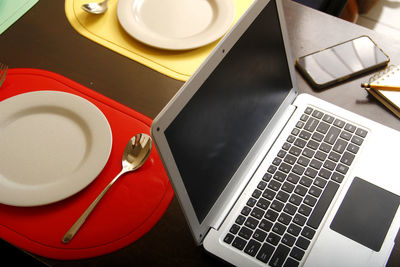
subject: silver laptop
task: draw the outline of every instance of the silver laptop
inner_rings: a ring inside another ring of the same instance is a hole
[[[234,265],[243,266],[384,266],[390,255],[400,223],[399,201],[400,187],[398,160],[400,133],[394,130],[309,95],[298,94],[281,1],[257,0],[213,51],[194,75],[184,85],[153,122],[152,135],[196,242],[209,252]]]

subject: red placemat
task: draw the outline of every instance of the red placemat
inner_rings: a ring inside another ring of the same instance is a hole
[[[33,69],[9,69],[6,79],[0,90],[0,101],[18,94],[34,91],[49,90],[68,92],[82,97],[93,103],[104,113],[111,127],[113,138],[113,147],[108,161],[101,173],[90,185],[76,194],[64,200],[43,206],[33,207],[17,207],[0,204],[0,237],[16,246],[33,253],[46,257],[58,259],[77,259],[93,257],[108,253],[126,246],[138,239],[151,229],[162,216],[172,200],[173,191],[156,149],[153,149],[147,162],[137,171],[126,174],[117,181],[100,202],[71,242],[67,245],[61,242],[62,237],[68,229],[104,188],[121,170],[121,159],[125,146],[130,138],[136,134],[143,132],[149,134],[151,119],[125,106],[62,76],[48,71]]]

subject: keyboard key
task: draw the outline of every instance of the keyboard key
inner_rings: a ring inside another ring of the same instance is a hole
[[[242,225],[245,221],[246,219],[247,218],[242,215],[239,215],[235,221],[237,224]]]
[[[318,175],[322,177],[322,178],[329,179],[332,174],[332,171],[328,170],[329,169],[322,168],[318,174]]]
[[[241,214],[244,214],[242,215],[246,216],[250,213],[251,209],[250,207],[246,206],[242,209]]]
[[[331,127],[326,135],[324,139],[325,142],[331,145],[333,145],[334,144],[336,140],[339,135],[340,131],[341,130],[335,127]]]
[[[253,231],[246,227],[242,227],[239,232],[238,235],[243,238],[247,240],[252,236],[253,232]]]
[[[341,159],[340,158],[340,162],[345,164],[349,166],[350,166],[353,161],[355,157],[355,155],[346,151],[343,155]]]
[[[326,114],[325,114],[322,120],[330,124],[334,121],[335,118],[333,116]]]
[[[280,212],[283,209],[284,205],[283,203],[277,200],[274,200],[271,205],[271,208],[276,211]]]
[[[267,199],[269,200],[273,200],[276,194],[277,193],[267,188],[263,193],[263,195],[262,196]]]
[[[309,119],[306,123],[304,127],[304,129],[310,132],[313,132],[316,128],[319,122],[317,119],[313,118],[309,118]]]
[[[280,240],[280,236],[272,232],[271,231],[266,239],[266,241],[272,244],[272,245],[276,245],[278,244]]]
[[[301,155],[297,161],[298,164],[304,167],[307,167],[310,162],[310,159],[307,158],[303,156],[302,157]]]
[[[339,185],[331,181],[329,181],[317,204],[314,209],[310,217],[307,222],[307,225],[315,229],[317,229],[323,218],[329,206],[339,187]]]
[[[278,221],[285,225],[287,225],[291,222],[292,218],[291,216],[285,213],[280,213],[282,214],[278,217]]]
[[[233,234],[237,234],[240,229],[240,226],[236,224],[233,224],[229,231]]]
[[[296,183],[300,180],[300,176],[297,175],[293,173],[290,173],[287,178],[287,182],[288,181],[294,184],[298,184]]]
[[[267,235],[267,233],[259,229],[255,230],[255,231],[253,235],[253,238],[261,242],[263,242],[265,239]]]
[[[300,148],[293,146],[294,147],[290,148],[289,153],[295,156],[299,156],[301,154],[302,150]]]
[[[260,222],[259,228],[267,232],[269,232],[271,229],[273,225],[273,223],[264,219]]]
[[[276,198],[284,203],[287,201],[290,195],[287,193],[283,191],[279,191],[276,197]]]
[[[281,185],[281,183],[277,181],[273,180],[269,183],[268,187],[273,190],[276,191],[278,191],[280,189]]]
[[[288,174],[282,173],[284,172],[277,171],[274,176],[274,180],[275,179],[281,182],[282,182],[286,179],[287,175]]]
[[[266,212],[265,217],[266,218],[274,222],[277,218],[279,214],[276,212],[270,209]]]
[[[245,246],[247,242],[243,239],[239,237],[236,237],[233,242],[232,245],[234,247],[240,250],[244,250],[243,249]]]
[[[301,236],[297,239],[296,246],[297,246],[305,250],[307,249],[310,243],[310,240],[307,239]]]
[[[319,144],[319,143],[313,140],[309,140],[308,144],[307,142],[307,147],[313,150],[316,150],[318,148]]]
[[[291,235],[286,233],[283,237],[281,241],[281,242],[290,247],[293,246],[296,240],[296,238],[292,236]]]
[[[293,222],[301,226],[303,226],[305,223],[307,219],[305,216],[298,214],[297,213],[293,219]]]
[[[343,174],[346,174],[349,168],[349,167],[342,164],[338,164],[336,170],[337,171]]]
[[[341,128],[343,128],[345,124],[345,122],[339,119],[335,119],[334,123],[333,123],[336,127]]]
[[[256,257],[259,260],[265,263],[267,263],[270,258],[271,258],[273,251],[274,253],[275,247],[271,246],[270,244],[264,243],[261,248]]]
[[[288,193],[292,193],[294,189],[294,185],[288,182],[286,182],[282,185],[281,189]]]
[[[289,197],[289,202],[297,206],[299,206],[302,200],[302,197],[298,196],[300,195],[292,194],[290,198]]]
[[[340,135],[340,137],[348,141],[350,141],[352,135],[351,133],[346,131],[342,131]]]
[[[287,247],[281,244],[280,244],[273,255],[269,263],[272,267],[275,267],[282,266],[286,259],[290,251],[291,250]]]
[[[312,158],[315,152],[312,150],[308,148],[305,148],[303,151],[302,155],[303,155],[309,158]]]
[[[286,230],[286,226],[284,226],[284,225],[280,223],[277,223],[273,226],[272,231],[280,235],[284,235],[283,234]]]
[[[251,256],[255,256],[261,246],[261,243],[253,239],[249,241],[249,242],[244,250],[244,252],[250,255]]]
[[[348,142],[342,139],[338,139],[333,147],[333,151],[338,152],[336,153],[342,154],[344,151],[348,143]]]
[[[347,150],[355,154],[358,152],[359,148],[360,147],[354,144],[350,144],[347,146]]]
[[[358,128],[355,133],[355,134],[364,138],[366,137],[367,133],[367,131],[363,129],[359,128]]]
[[[301,227],[300,227],[297,225],[293,223],[289,225],[288,230],[287,232],[295,236],[298,236],[299,235],[301,231]]]
[[[225,236],[224,241],[224,242],[229,244],[233,241],[234,237],[235,236],[229,233]]]
[[[265,181],[260,181],[258,185],[257,186],[258,189],[263,190],[266,188],[267,184]]]
[[[344,129],[347,131],[352,132],[350,133],[354,133],[357,127],[349,123],[347,123]]]
[[[330,160],[326,160],[323,166],[327,169],[333,171],[335,169],[336,165],[336,163]]]
[[[309,216],[312,210],[311,207],[308,206],[304,204],[302,204],[299,208],[298,212],[304,215],[305,216]]]
[[[304,173],[305,169],[305,168],[297,164],[295,165],[294,166],[292,170],[295,174],[302,175]]]
[[[292,215],[294,215],[297,210],[297,207],[291,204],[292,203],[287,203],[284,208],[284,211],[289,214]]]
[[[304,203],[312,207],[314,207],[315,203],[316,205],[317,200],[316,198],[311,196],[312,195],[307,195],[304,199]]]
[[[343,175],[338,173],[339,172],[334,172],[331,178],[333,181],[340,183],[343,181],[344,177]]]
[[[270,173],[265,173],[262,179],[263,181],[268,182],[271,180],[272,176]]]
[[[304,250],[301,249],[297,247],[294,247],[291,252],[290,255],[292,257],[300,261],[303,257],[305,253]]]
[[[257,207],[256,207],[252,210],[251,215],[252,216],[257,219],[260,220],[264,215],[264,211],[261,209]]]
[[[304,112],[306,114],[311,115],[313,111],[313,108],[309,107],[307,107]]]
[[[279,170],[285,173],[289,173],[291,169],[291,166],[285,163],[283,163],[279,166]]]
[[[316,232],[316,231],[311,228],[307,226],[305,226],[302,231],[301,234],[303,236],[311,240],[314,236]]]
[[[330,125],[324,122],[320,122],[316,130],[316,131],[321,133],[323,134],[327,133],[328,129],[329,129]]]
[[[288,258],[286,262],[285,263],[284,267],[297,267],[299,266],[299,262],[295,260],[292,258]]]
[[[317,177],[314,181],[314,183],[313,184],[321,188],[324,188],[327,183],[327,181],[326,180],[321,178],[322,177]]]
[[[359,146],[363,143],[363,138],[360,137],[355,135],[351,140],[351,142]]]
[[[313,111],[312,116],[318,119],[321,119],[323,117],[324,113],[318,110],[314,110],[314,113]]]
[[[264,210],[265,210],[269,207],[270,203],[270,201],[268,201],[268,200],[264,198],[260,198],[257,203],[256,206]]]

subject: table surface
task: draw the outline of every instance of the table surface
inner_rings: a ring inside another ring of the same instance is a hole
[[[70,25],[65,16],[64,1],[40,0],[32,9],[0,36],[0,62],[6,63],[12,68],[36,68],[48,70],[65,76],[148,116],[154,118],[184,83],[163,75],[91,41],[77,33]],[[223,265],[221,261],[206,253],[204,249],[195,245],[177,200],[175,197],[163,217],[150,232],[132,244],[115,252],[94,258],[72,261],[61,261],[35,256],[39,260],[52,266],[104,266],[113,264],[122,265],[204,266]],[[393,36],[386,36],[359,26],[300,5],[290,0],[284,0],[284,8],[292,50],[293,59],[317,50],[363,35],[369,35],[391,58],[391,64],[400,64],[400,39]],[[399,119],[392,114],[360,88],[360,82],[368,79],[368,75],[363,76],[322,91],[316,91],[309,87],[302,77],[297,73],[299,91],[311,94],[400,131]],[[398,236],[395,247],[387,266],[400,266],[400,237]]]

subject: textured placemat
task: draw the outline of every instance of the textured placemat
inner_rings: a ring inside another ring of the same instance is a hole
[[[163,215],[173,197],[173,191],[156,149],[153,149],[149,158],[141,168],[134,172],[128,173],[117,181],[100,202],[79,231],[69,244],[64,244],[60,241],[67,230],[105,187],[121,170],[121,160],[124,148],[130,138],[139,132],[149,133],[152,120],[141,114],[88,88],[55,73],[34,69],[9,69],[6,79],[0,90],[0,106],[2,100],[16,95],[34,91],[49,90],[68,92],[84,98],[98,107],[106,117],[110,125],[113,136],[113,147],[108,161],[104,168],[97,178],[83,190],[64,200],[48,205],[33,207],[17,207],[0,204],[0,237],[10,243],[27,251],[46,257],[58,259],[74,259],[94,257],[111,252],[126,246],[135,241],[149,231]]]
[[[190,77],[214,48],[218,41],[206,46],[196,49],[184,51],[171,51],[153,48],[137,41],[125,32],[118,20],[117,15],[117,1],[109,1],[109,9],[105,14],[99,15],[93,15],[87,13],[81,9],[81,5],[88,2],[85,0],[65,0],[65,6],[66,16],[73,27],[82,35],[102,45],[127,57],[168,76],[178,80],[185,81]],[[235,22],[244,13],[254,0],[233,0],[235,5]]]

